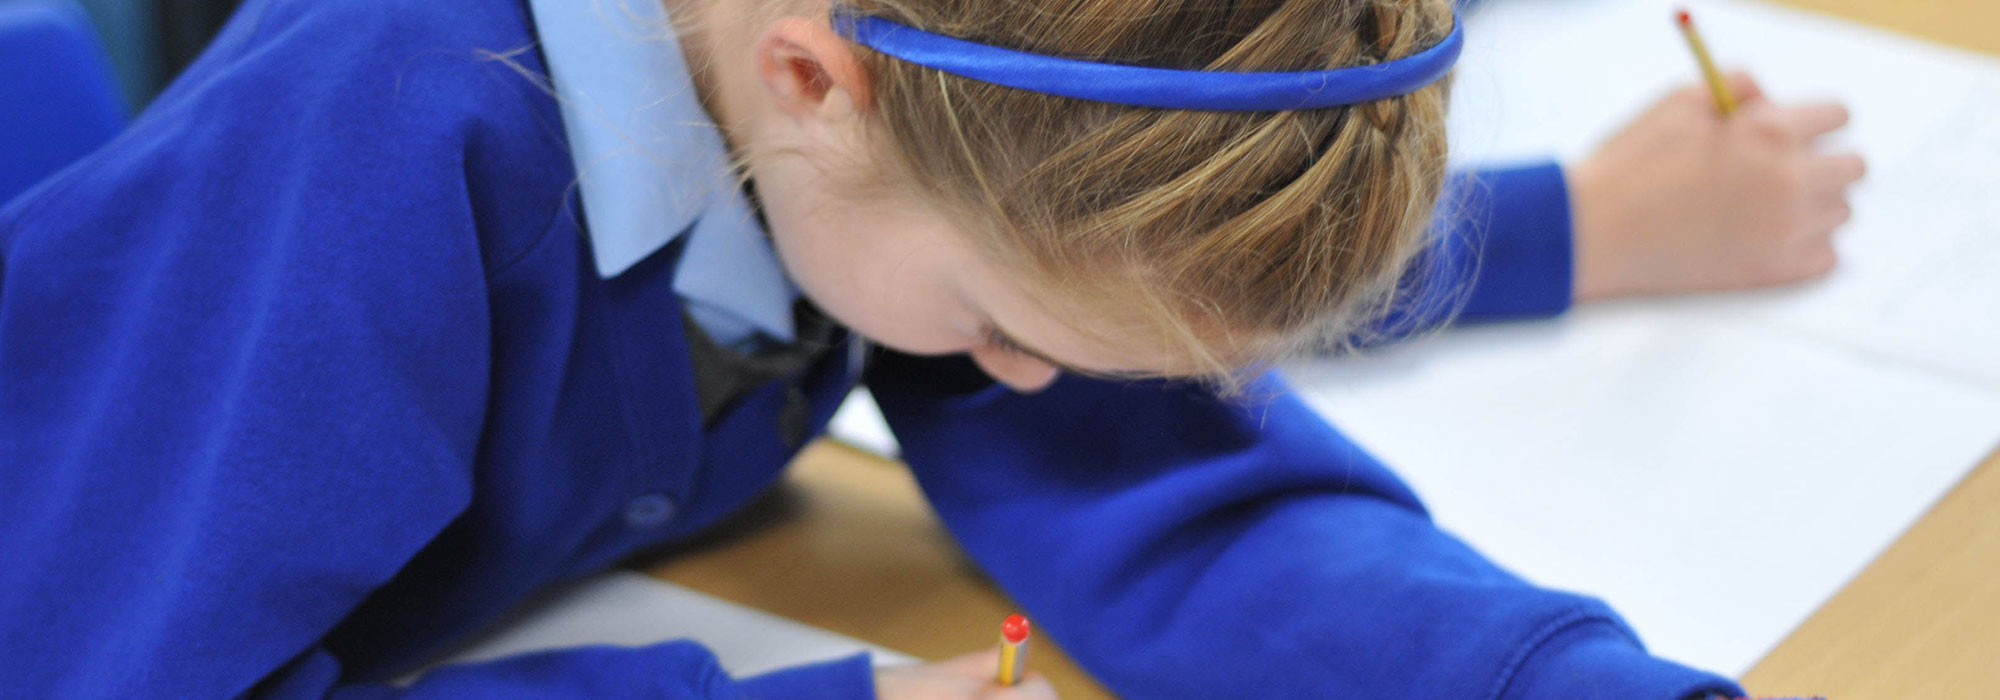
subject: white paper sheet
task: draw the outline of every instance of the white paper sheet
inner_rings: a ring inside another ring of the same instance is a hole
[[[1845,143],[1869,156],[1872,175],[1855,193],[1856,219],[1839,237],[1843,265],[1829,280],[1796,288],[1726,296],[1602,305],[1553,322],[1465,329],[1369,358],[1299,366],[1292,375],[1316,408],[1405,476],[1433,508],[1439,522],[1505,565],[1543,584],[1601,595],[1624,614],[1658,654],[1729,673],[1745,670],[1864,566],[2000,441],[2000,206],[2000,62],[1804,13],[1745,3],[1694,3],[1695,18],[1723,65],[1748,68],[1777,100],[1840,97],[1856,115]],[[1471,19],[1452,112],[1456,158],[1469,163],[1553,153],[1577,158],[1675,84],[1696,78],[1694,64],[1671,23],[1674,2],[1652,0],[1494,0]]]
[[[900,458],[900,447],[892,431],[870,393],[864,388],[857,388],[837,410],[828,427],[828,432],[830,436],[851,446],[876,454],[892,458]]]
[[[676,639],[694,639],[715,652],[724,670],[737,677],[869,651],[876,666],[913,662],[913,657],[717,598],[635,572],[613,571],[555,591],[510,614],[510,619],[446,656],[445,664],[486,660],[530,651],[596,644],[639,646]],[[399,682],[412,682],[418,673]]]

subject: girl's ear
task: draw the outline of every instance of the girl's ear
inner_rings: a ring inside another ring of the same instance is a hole
[[[759,40],[755,50],[758,74],[777,107],[786,114],[795,118],[808,118],[818,113],[834,93],[844,93],[844,103],[856,112],[866,112],[872,93],[866,70],[848,41],[834,32],[824,19],[789,17],[772,24]]]

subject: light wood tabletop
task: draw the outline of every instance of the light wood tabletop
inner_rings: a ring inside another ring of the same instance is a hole
[[[1004,594],[979,574],[940,527],[903,466],[824,440],[801,454],[782,487],[724,528],[658,561],[638,565],[661,579],[932,660],[993,645],[1000,620],[1015,610]],[[1835,700],[2000,698],[2000,452],[1993,454],[1904,535],[1747,674],[1743,683],[1757,695],[1823,695]],[[1964,48],[2000,55],[2000,3],[1983,0],[1781,0],[1781,4],[1822,12]],[[1094,700],[1113,697],[1041,638],[1032,665],[1050,677],[1065,700]]]

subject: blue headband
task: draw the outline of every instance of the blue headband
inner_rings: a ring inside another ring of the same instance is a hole
[[[1239,72],[1171,69],[1085,61],[1011,50],[932,33],[881,18],[857,14],[857,9],[836,2],[831,13],[834,27],[841,35],[890,56],[969,79],[1058,96],[1134,106],[1195,110],[1243,112],[1323,108],[1357,104],[1407,94],[1439,80],[1451,69],[1462,49],[1463,37],[1459,21],[1454,15],[1452,32],[1439,43],[1417,54],[1378,64],[1319,71],[1279,72]]]

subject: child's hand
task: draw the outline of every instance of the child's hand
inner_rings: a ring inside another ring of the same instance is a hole
[[[1707,87],[1697,84],[1679,90],[1659,102],[1570,172],[1576,243],[1576,297],[1579,301],[1617,296],[1737,289],[1800,281],[1826,274],[1837,261],[1830,234],[1850,217],[1846,188],[1864,175],[1865,165],[1857,154],[1824,154],[1814,140],[1845,125],[1847,109],[1832,103],[1781,105],[1770,103],[1747,75],[1733,73],[1728,80],[1739,101],[1739,109],[1726,119],[1717,112]]]
[[[994,680],[1000,651],[993,649],[929,664],[883,668],[876,671],[877,696],[882,700],[1056,700],[1057,696],[1046,678],[1031,670],[1016,686],[1001,686]]]

